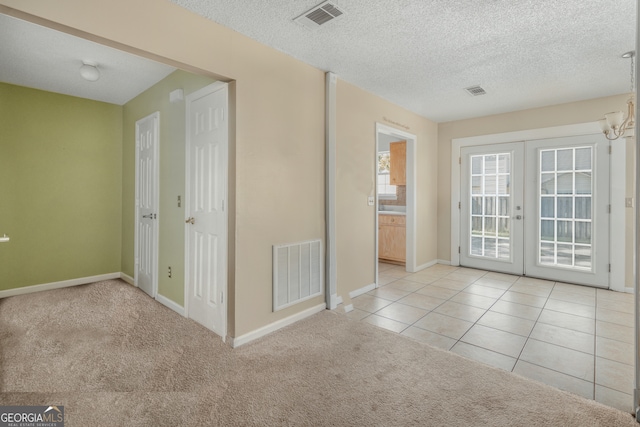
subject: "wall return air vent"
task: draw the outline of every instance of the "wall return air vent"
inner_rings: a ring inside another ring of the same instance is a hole
[[[343,12],[333,3],[329,1],[326,1],[307,11],[298,17],[294,19],[294,21],[310,29],[316,29],[325,24],[343,15]]]
[[[476,86],[471,86],[464,89],[469,95],[473,96],[477,96],[486,94],[486,91],[479,85],[474,85]]]

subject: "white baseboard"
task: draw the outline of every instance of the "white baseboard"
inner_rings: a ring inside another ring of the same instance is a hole
[[[343,303],[343,301],[342,297],[337,295],[338,294],[332,294],[330,300],[330,307],[329,305],[328,309],[332,310],[336,309],[339,305]]]
[[[370,284],[363,287],[350,292],[349,293],[350,298],[354,298],[365,293],[377,288],[375,283],[372,284]]]
[[[120,279],[121,279],[129,284],[136,287],[134,278],[122,272],[120,274]]]
[[[175,302],[164,296],[160,294],[156,294],[156,300],[163,305],[174,311],[184,317],[185,317],[185,307],[181,306]]]
[[[353,308],[353,304],[347,304],[349,305],[345,305],[344,310],[345,314],[346,313],[353,311],[354,307]]]
[[[443,260],[439,259],[435,262],[438,264],[447,265],[451,265],[451,261],[449,260]]]
[[[118,279],[121,278],[121,273],[117,272],[81,278],[49,283],[29,286],[0,291],[0,298],[3,298],[20,295],[50,290],[81,285],[108,280]]]
[[[230,343],[233,348],[236,348],[266,335],[298,321],[322,311],[326,309],[326,304],[322,303],[293,315],[277,321],[238,337],[230,337]]]
[[[631,294],[635,293],[635,291],[633,287],[625,287],[624,290],[625,293],[631,293]]]
[[[416,267],[415,273],[416,272],[423,270],[436,264],[439,263],[439,260],[433,260],[426,263]]]

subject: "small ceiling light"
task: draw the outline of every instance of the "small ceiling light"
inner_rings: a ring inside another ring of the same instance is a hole
[[[80,75],[86,80],[93,82],[97,81],[100,77],[100,71],[95,63],[88,61],[83,61],[83,64],[80,68]]]
[[[605,118],[599,121],[603,134],[610,140],[614,140],[619,138],[625,136],[625,132],[629,136],[633,136],[633,130],[635,126],[635,107],[634,103],[635,83],[635,51],[623,53],[622,58],[631,59],[630,86],[630,96],[627,105],[627,114],[625,118],[623,112],[618,111],[605,114]]]

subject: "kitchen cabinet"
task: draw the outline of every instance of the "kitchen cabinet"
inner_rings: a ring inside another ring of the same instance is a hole
[[[389,168],[390,180],[390,185],[406,185],[406,141],[390,142],[390,164]]]
[[[378,217],[378,257],[381,260],[402,264],[406,263],[406,216],[402,215],[388,215],[380,214]]]

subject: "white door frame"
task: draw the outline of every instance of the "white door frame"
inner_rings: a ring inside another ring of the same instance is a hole
[[[544,128],[452,139],[451,148],[451,198],[450,202],[451,216],[451,265],[456,266],[460,265],[460,259],[458,249],[460,245],[460,211],[458,207],[461,200],[460,188],[461,172],[460,157],[461,147],[466,146],[487,145],[497,143],[513,142],[573,136],[601,134],[601,129],[597,122],[587,122],[578,124]],[[625,186],[619,184],[625,182],[625,154],[626,148],[624,140],[612,143],[613,149],[610,158],[611,164],[616,166],[611,168],[611,190],[610,194],[611,206],[610,224],[615,225],[610,228],[610,242],[624,241],[625,237],[624,229],[625,219],[624,203],[625,193]],[[625,287],[625,252],[624,245],[610,244],[610,260],[611,264],[610,289],[618,291],[633,291]]]
[[[159,161],[160,140],[159,136],[160,128],[160,112],[158,111],[136,121],[135,130],[135,197],[134,238],[134,286],[138,287],[139,244],[140,246],[139,237],[139,183],[140,179],[139,162],[139,142],[138,138],[139,128],[139,123],[146,120],[153,119],[155,130],[155,145],[154,164],[155,168],[153,178],[155,182],[154,188],[155,192],[154,197],[154,211],[159,214],[159,172],[160,168]],[[158,294],[158,274],[159,220],[156,215],[153,224],[153,231],[155,244],[153,250],[152,259],[154,267],[154,276],[152,282],[152,298],[156,298]]]
[[[416,272],[416,195],[416,169],[417,147],[417,136],[408,132],[402,131],[387,125],[376,122],[376,134],[373,161],[376,166],[378,161],[378,155],[379,135],[384,134],[402,140],[406,140],[406,179],[407,183],[406,194],[406,271],[411,272]],[[375,226],[374,230],[375,236],[375,279],[376,287],[378,287],[378,200],[377,190],[378,180],[377,166],[374,168],[375,174],[375,184],[374,188],[375,200]]]
[[[191,139],[189,122],[191,109],[191,104],[192,100],[197,99],[207,94],[221,89],[226,87],[228,91],[228,83],[220,82],[215,82],[186,96],[185,107],[186,105],[186,123],[185,151],[186,155],[185,160],[186,165],[185,170],[185,218],[191,217],[190,206],[190,174],[191,170],[190,161]],[[226,232],[225,239],[224,273],[223,287],[224,301],[221,305],[224,312],[222,313],[223,325],[221,335],[223,342],[226,341],[226,337],[228,332],[228,265],[228,243],[229,239],[228,218],[228,206],[224,206],[224,219]],[[189,318],[189,294],[190,290],[189,269],[189,230],[185,223],[185,240],[184,244],[185,252],[184,310],[184,316]],[[224,187],[224,198],[226,204],[228,200],[229,170],[228,159],[229,149],[229,132],[227,132],[227,146],[225,164],[226,184]],[[231,113],[229,110],[229,101],[227,97],[226,109],[228,117]],[[231,121],[227,119],[227,125]]]

